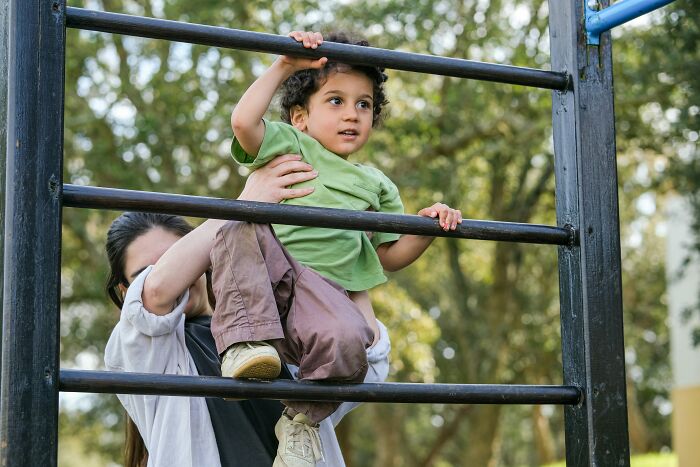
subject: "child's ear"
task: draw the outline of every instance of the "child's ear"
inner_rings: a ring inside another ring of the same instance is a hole
[[[118,287],[123,298],[125,296],[127,289],[127,287],[120,283],[119,285],[118,283]]]
[[[297,105],[291,109],[290,115],[290,119],[292,126],[303,132],[305,132],[307,128],[307,124],[308,114],[307,110],[301,106]]]

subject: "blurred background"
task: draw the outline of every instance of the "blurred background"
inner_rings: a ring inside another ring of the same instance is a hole
[[[699,276],[690,274],[700,248],[700,155],[697,150],[700,127],[700,5],[695,0],[681,0],[613,31],[613,48],[630,442],[636,466],[676,466],[672,439],[673,389],[670,328],[686,343],[680,360],[697,361]],[[272,62],[274,56],[68,29],[67,34],[64,179],[66,183],[236,198],[247,174],[230,159],[230,113],[244,90]],[[561,384],[557,251],[550,246],[439,239],[419,261],[371,292],[375,311],[390,330],[393,346],[391,382]],[[388,70],[388,115],[367,146],[352,160],[381,168],[399,186],[408,214],[439,200],[462,210],[465,218],[555,224],[550,91]],[[373,46],[549,70],[548,5],[544,0],[343,0],[332,2],[297,0],[197,0],[72,0],[73,6],[279,34],[299,29],[351,31],[366,37]],[[412,405],[367,404],[347,417],[337,430],[349,466],[542,466],[564,459],[563,411],[560,407]],[[61,362],[63,368],[102,369],[103,347],[119,315],[103,293],[108,268],[103,244],[107,226],[118,213],[64,209],[62,273]],[[121,465],[125,414],[115,396],[61,394],[59,465],[84,467]],[[667,268],[667,239],[684,224],[688,234],[670,244],[681,246]],[[674,285],[688,297],[671,320],[668,309]],[[673,222],[667,219],[669,202],[679,213]]]

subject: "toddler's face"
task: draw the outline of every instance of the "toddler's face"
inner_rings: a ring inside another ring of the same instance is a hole
[[[359,72],[351,70],[346,72],[332,72],[317,92],[310,96],[307,109],[296,109],[292,114],[292,122],[295,127],[311,136],[321,143],[325,148],[345,158],[362,147],[366,142],[372,130],[373,114],[373,86],[370,78]]]

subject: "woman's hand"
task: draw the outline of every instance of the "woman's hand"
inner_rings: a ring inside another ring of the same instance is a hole
[[[287,188],[289,186],[316,178],[318,174],[312,166],[302,161],[299,155],[288,154],[277,157],[264,166],[252,172],[246,181],[245,186],[238,199],[242,200],[278,203],[283,200],[302,197],[314,192],[314,187],[296,188]]]

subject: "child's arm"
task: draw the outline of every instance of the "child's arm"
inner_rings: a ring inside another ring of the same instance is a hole
[[[399,270],[407,266],[417,259],[430,245],[435,237],[412,235],[403,235],[397,241],[380,245],[376,250],[380,261],[384,269],[391,272]],[[441,227],[445,230],[455,230],[457,225],[462,222],[461,212],[446,205],[441,203],[437,203],[432,206],[419,211],[417,215],[434,218],[438,216]]]
[[[324,57],[316,60],[286,56],[280,56],[265,73],[248,88],[234,109],[231,118],[232,129],[241,147],[252,156],[257,155],[263,140],[265,129],[262,118],[279,86],[290,76],[295,72],[303,69],[323,67],[328,59]],[[323,43],[322,35],[318,33],[293,31],[289,36],[302,43],[304,47],[314,49]]]

